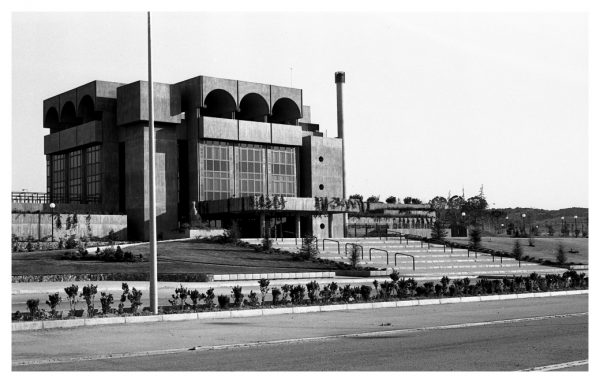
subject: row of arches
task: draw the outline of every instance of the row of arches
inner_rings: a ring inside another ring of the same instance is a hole
[[[238,109],[235,100],[231,94],[221,89],[217,89],[210,92],[206,97],[200,113],[204,116],[252,121],[278,123],[281,124],[296,125],[298,120],[302,117],[300,108],[294,101],[288,98],[280,98],[274,104],[270,112],[268,102],[260,95],[256,93],[250,93],[244,96],[240,101]]]
[[[80,101],[76,110],[74,103],[70,101],[66,102],[62,107],[59,115],[58,110],[54,107],[49,108],[44,119],[44,127],[52,129],[62,130],[74,126],[99,119],[100,115],[95,109],[94,102],[91,96],[85,95]]]

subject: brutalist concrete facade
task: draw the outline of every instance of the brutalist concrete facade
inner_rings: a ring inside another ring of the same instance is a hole
[[[303,104],[303,93],[301,89],[202,76],[198,76],[175,84],[154,83],[154,116],[156,135],[157,232],[159,237],[168,237],[182,225],[208,219],[220,221],[226,227],[234,221],[241,225],[242,234],[252,234],[270,218],[280,225],[280,235],[290,236],[309,233],[322,238],[343,236],[342,214],[315,215],[315,210],[269,212],[252,216],[231,213],[209,216],[198,216],[198,202],[210,200],[223,200],[255,195],[307,198],[321,197],[342,198],[342,139],[323,137],[318,126],[310,121],[310,108]],[[77,204],[86,205],[89,212],[127,213],[129,239],[148,239],[149,174],[148,157],[148,83],[141,81],[125,84],[101,81],[94,81],[44,100],[44,127],[50,130],[50,134],[44,137],[44,151],[47,157],[48,191],[51,200],[59,206]]]

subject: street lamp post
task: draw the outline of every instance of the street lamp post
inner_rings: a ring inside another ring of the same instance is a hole
[[[467,231],[465,226],[465,222],[463,221],[465,221],[466,213],[464,212],[461,213],[462,221],[462,225],[465,229],[465,233]]]
[[[53,203],[50,203],[49,206],[51,209],[51,226],[52,238],[52,242],[54,242],[54,233],[53,235],[54,227],[54,208],[57,206]]]
[[[508,223],[509,217],[508,215],[505,217],[506,221],[506,231],[507,235],[509,235],[508,230],[509,226]]]
[[[575,235],[576,239],[578,237],[577,224],[577,217],[578,219],[577,215],[574,216],[575,224]]]
[[[526,233],[524,219],[525,221],[526,214],[524,213],[520,216],[522,216],[522,222],[523,236]]]
[[[561,235],[564,237],[566,233],[565,226],[565,218],[563,215],[561,218]]]

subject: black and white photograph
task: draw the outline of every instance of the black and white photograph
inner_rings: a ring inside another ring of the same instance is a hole
[[[359,379],[348,372],[389,372],[381,379],[401,379],[400,372],[522,372],[509,379],[526,380],[590,379],[590,274],[590,196],[594,196],[594,149],[592,79],[596,77],[598,16],[590,1],[512,2],[357,3],[345,2],[194,4],[106,4],[106,9],[84,9],[75,3],[58,1],[56,9],[44,4],[7,10],[6,102],[11,124],[3,153],[9,166],[11,257],[4,257],[11,280],[11,323],[6,335],[6,370],[16,379],[70,379],[54,372],[256,372],[247,379],[306,379],[296,372],[345,372],[339,379]],[[433,379],[459,378],[463,375],[434,375]],[[8,227],[8,202],[3,216]],[[332,374],[309,379],[333,379]]]

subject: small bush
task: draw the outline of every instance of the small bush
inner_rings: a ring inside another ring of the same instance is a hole
[[[273,305],[277,305],[279,302],[279,297],[280,297],[282,293],[280,289],[276,287],[275,287],[271,289],[272,299],[272,303]]]
[[[249,305],[254,306],[259,306],[260,302],[257,293],[251,290],[248,296],[249,301]]]
[[[132,288],[130,293],[127,295],[127,299],[130,301],[131,307],[131,313],[136,314],[139,307],[142,305],[141,300],[142,295],[143,295],[141,291],[134,288]]]
[[[352,298],[352,287],[349,285],[345,285],[341,290],[341,297],[344,302],[350,302]]]
[[[447,276],[443,276],[440,281],[442,288],[442,293],[445,294],[447,293],[450,280]]]
[[[260,291],[261,293],[261,304],[264,304],[265,298],[267,294],[268,294],[270,281],[268,279],[262,278],[258,281]]]
[[[120,298],[120,302],[118,306],[118,313],[121,314],[123,313],[124,309],[124,304],[126,301],[129,294],[129,288],[127,283],[122,283],[122,294]]]
[[[359,255],[358,246],[354,244],[352,244],[350,251],[349,258],[352,268],[356,269],[357,266],[359,261]]]
[[[222,309],[227,309],[230,303],[230,296],[228,295],[219,295],[217,298],[219,306]]]
[[[362,298],[364,301],[368,301],[370,298],[372,289],[371,286],[366,285],[362,285],[360,288],[360,294]]]
[[[83,287],[82,292],[80,296],[83,297],[86,302],[87,307],[88,317],[93,317],[94,313],[95,313],[94,306],[94,300],[95,296],[97,293],[97,285],[89,284],[91,285],[85,286]]]
[[[180,283],[180,287],[175,289],[175,294],[171,295],[173,299],[168,301],[170,302],[173,307],[180,306],[180,309],[183,310],[186,304],[187,297],[191,294],[189,290],[185,288]]]
[[[61,300],[61,297],[60,297],[58,292],[48,296],[48,301],[46,301],[46,303],[50,308],[50,312],[53,318],[54,317],[56,316],[56,307],[60,304]]]
[[[64,289],[64,290],[67,295],[70,307],[70,315],[74,315],[75,310],[75,306],[77,302],[78,286],[73,284],[71,286]]]
[[[242,306],[243,302],[244,295],[242,292],[242,287],[238,285],[239,286],[235,286],[232,288],[232,292],[234,297],[234,305],[240,307]]]
[[[32,320],[38,317],[39,315],[39,299],[28,299],[26,303]]]
[[[281,289],[283,293],[282,299],[282,303],[286,303],[287,301],[287,299],[293,287],[293,286],[288,284],[284,284],[281,288]]]
[[[317,258],[319,253],[317,237],[306,234],[302,239],[302,246],[299,253],[299,257],[304,260],[314,259]]]
[[[189,295],[192,302],[192,309],[195,311],[197,309],[199,298],[200,300],[202,295],[197,289],[193,289],[195,290],[189,291]]]
[[[203,298],[207,307],[207,308],[212,309],[214,306],[215,305],[214,300],[215,299],[214,288],[209,288],[203,296]]]
[[[112,294],[108,294],[104,292],[101,292],[100,300],[102,309],[102,313],[105,315],[108,314],[111,310],[111,306],[114,301],[113,295]]]

